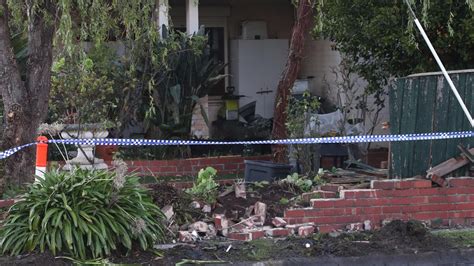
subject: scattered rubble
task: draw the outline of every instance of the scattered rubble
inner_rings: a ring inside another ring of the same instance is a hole
[[[209,228],[207,223],[200,221],[199,221],[190,225],[188,228],[189,231],[196,231],[200,233],[207,233],[207,232]]]
[[[444,176],[455,171],[460,168],[472,162],[471,160],[473,156],[472,155],[474,152],[474,147],[468,150],[462,146],[460,146],[461,152],[460,156],[453,158],[447,160],[433,167],[427,171],[427,178],[431,180],[441,186],[444,187],[448,185]]]
[[[272,224],[276,227],[283,227],[287,225],[287,223],[283,218],[279,217],[275,217],[274,219],[273,217]]]
[[[161,209],[161,210],[165,216],[168,222],[174,215],[173,206],[171,205],[166,205],[166,206]]]
[[[212,209],[212,207],[210,205],[206,204],[205,204],[202,209],[202,212],[205,213],[211,213]]]
[[[247,197],[246,189],[245,184],[246,183],[240,182],[239,183],[235,183],[234,188],[235,186],[235,197],[237,198],[241,198],[246,199]]]
[[[190,205],[190,207],[195,209],[199,209],[201,208],[201,204],[197,201],[192,201]]]
[[[191,215],[195,219],[178,228],[179,223],[173,227],[169,226],[178,236],[180,242],[191,242],[203,239],[225,237],[229,239],[247,241],[267,237],[280,238],[290,236],[307,237],[317,232],[328,233],[330,237],[337,238],[343,231],[362,232],[380,228],[380,224],[373,224],[372,220],[367,220],[349,224],[342,230],[338,228],[329,228],[325,224],[303,223],[296,224],[292,221],[285,220],[284,213],[289,207],[299,208],[306,212],[305,207],[312,207],[312,202],[316,199],[327,199],[343,197],[345,190],[366,188],[375,189],[388,189],[380,187],[375,188],[374,183],[378,186],[395,186],[395,183],[376,181],[386,179],[386,169],[374,168],[358,162],[350,162],[347,170],[337,169],[330,172],[326,172],[319,178],[328,183],[313,187],[312,191],[306,192],[290,187],[283,183],[263,184],[247,184],[241,181],[231,186],[221,188],[215,203],[209,204],[191,199],[187,203],[188,208],[195,210],[201,216]],[[451,182],[458,182],[455,186],[460,186],[459,180],[446,179],[446,174],[451,172],[471,162],[474,149],[464,149],[460,157],[451,159],[429,170],[427,177],[419,176],[397,185],[414,187],[418,186],[431,187],[432,183],[426,178],[439,179],[440,185],[449,186]],[[162,210],[168,221],[178,214],[172,203],[168,202]],[[390,220],[383,220],[382,227],[393,222]],[[401,187],[394,187],[390,189],[404,189]]]
[[[264,223],[266,219],[267,211],[267,205],[264,203],[260,202],[256,202],[254,208],[254,212],[257,217],[259,217],[260,221],[260,222]]]

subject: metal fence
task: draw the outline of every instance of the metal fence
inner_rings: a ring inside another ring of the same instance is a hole
[[[473,130],[445,79],[442,74],[438,73],[425,73],[412,75],[397,80],[395,85],[390,91],[390,126],[392,134],[438,132]],[[391,176],[395,178],[406,178],[418,175],[426,175],[426,171],[431,167],[459,154],[458,144],[474,147],[474,138],[461,139],[406,142],[397,142],[391,143]],[[450,76],[469,110],[474,113],[474,70],[450,71]]]

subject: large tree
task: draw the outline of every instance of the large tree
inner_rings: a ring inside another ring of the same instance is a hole
[[[350,63],[355,72],[369,82],[368,92],[374,92],[383,88],[391,77],[403,76],[417,72],[440,71],[427,46],[415,26],[406,2],[401,0],[384,1],[368,0],[335,0],[333,1],[319,1],[317,12],[317,21],[314,34],[320,37],[327,38],[335,43],[336,49],[340,51]],[[470,68],[474,67],[474,12],[474,0],[409,0],[422,23],[427,33],[445,66],[449,70]]]
[[[116,0],[112,1],[100,0],[0,0],[0,90],[4,106],[5,120],[5,127],[1,144],[2,150],[33,142],[36,136],[39,124],[44,120],[47,112],[51,77],[51,67],[53,59],[53,48],[55,53],[67,52],[77,48],[84,41],[101,42],[112,36],[134,40],[146,36],[156,39],[157,32],[154,27],[152,17],[155,6],[155,0]],[[17,153],[6,160],[4,177],[0,177],[0,194],[6,184],[15,184],[20,185],[33,179],[35,155],[33,147]],[[25,32],[27,39],[27,59],[25,68],[20,67],[18,60],[15,55],[11,40],[14,31],[19,32]]]

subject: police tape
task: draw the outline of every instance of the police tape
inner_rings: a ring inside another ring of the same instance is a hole
[[[48,140],[47,143],[52,143],[76,145],[106,145],[129,146],[170,146],[193,145],[263,145],[267,144],[272,145],[313,144],[319,144],[338,143],[342,144],[353,143],[392,142],[409,141],[418,141],[435,140],[452,139],[467,138],[474,137],[474,131],[462,131],[460,132],[444,132],[424,133],[385,135],[340,136],[334,137],[301,138],[291,139],[267,140],[235,141],[217,141],[195,140],[166,140],[144,139],[56,139]],[[0,152],[0,160],[8,157],[25,148],[37,144],[36,143],[30,143]]]

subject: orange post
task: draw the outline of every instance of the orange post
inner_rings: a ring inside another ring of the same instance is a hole
[[[48,138],[44,136],[40,136],[37,138],[37,142],[36,147],[37,147],[36,154],[36,166],[35,175],[39,177],[43,178],[46,171],[47,166],[47,162],[48,144],[47,145]]]

